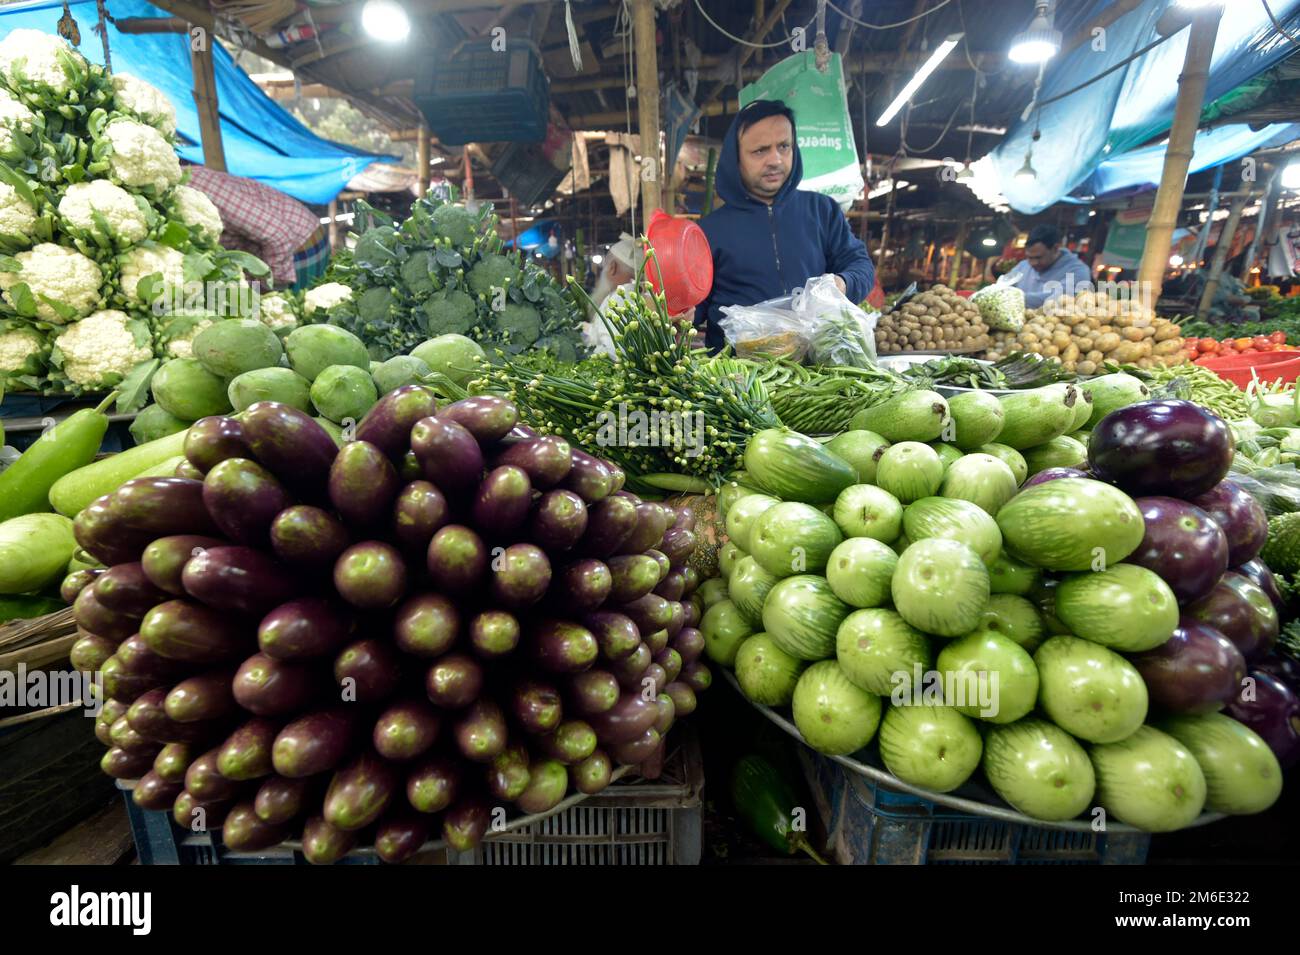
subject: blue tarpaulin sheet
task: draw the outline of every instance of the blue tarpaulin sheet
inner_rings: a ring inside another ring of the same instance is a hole
[[[1109,160],[1142,146],[1170,128],[1189,32],[1186,27],[1147,53],[1073,95],[1043,106],[1009,130],[1003,142],[989,156],[1000,190],[1011,207],[1023,213],[1036,213],[1083,187],[1088,194],[1100,194],[1096,184],[1086,183]],[[1227,5],[1218,30],[1205,100],[1211,102],[1295,52],[1293,43],[1274,29],[1261,3],[1238,0]],[[1158,39],[1156,23],[1173,0],[1146,0],[1074,49],[1049,61],[1038,99],[1045,102],[1116,65]],[[1090,23],[1110,3],[1106,0],[1084,0],[1058,6],[1057,27],[1066,37]],[[1230,132],[1206,141],[1205,146],[1224,163],[1254,148]],[[1151,156],[1141,156],[1134,162],[1144,170],[1136,181],[1124,176],[1125,163],[1101,174],[1108,191],[1155,180],[1145,170]],[[1274,15],[1293,34],[1300,25],[1300,0],[1270,0]],[[1028,182],[1015,181],[1014,174],[1023,164],[1036,123],[1042,136],[1033,146],[1033,164],[1038,177]],[[1244,148],[1235,154],[1223,148],[1228,140]],[[1193,168],[1205,168],[1215,163],[1199,159]],[[1008,64],[1007,69],[1034,69]]]
[[[318,137],[257,87],[220,44],[215,44],[213,60],[227,172],[256,180],[309,204],[326,204],[337,195],[352,177],[374,162],[391,160]],[[154,85],[168,97],[177,112],[178,154],[188,162],[203,163],[198,113],[194,101],[188,36],[177,34],[123,34],[111,24],[107,28],[113,72],[130,73]],[[0,7],[0,39],[16,28],[36,29],[53,34],[62,12],[62,0],[36,0]],[[98,17],[94,0],[70,0],[69,7],[81,30],[80,52],[93,62],[103,64],[103,45],[93,29]],[[131,17],[170,17],[169,13],[141,0],[106,0],[109,13],[115,20]]]

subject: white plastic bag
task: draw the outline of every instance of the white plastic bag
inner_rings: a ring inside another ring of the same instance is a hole
[[[809,348],[809,330],[804,319],[791,309],[791,296],[761,302],[752,306],[723,306],[723,317],[717,322],[739,358],[757,357],[780,358],[798,362],[802,360]]]
[[[971,300],[977,307],[983,321],[991,330],[1018,332],[1023,328],[1025,311],[1025,299],[1023,291],[1016,286],[1020,276],[1012,277],[1010,272],[1000,278],[997,283],[981,288],[971,296]]]
[[[831,275],[821,275],[810,280],[803,288],[795,290],[792,306],[794,313],[802,319],[810,338],[809,359],[812,364],[863,367],[875,367],[877,355],[874,334],[878,313],[865,311],[851,301],[840,291]]]

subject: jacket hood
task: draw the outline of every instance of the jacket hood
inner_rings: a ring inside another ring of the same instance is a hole
[[[740,113],[733,120],[726,134],[716,172],[715,191],[728,205],[746,204],[765,205],[750,195],[743,185],[739,169],[738,146],[738,130]],[[790,174],[774,199],[773,205],[779,205],[790,192],[796,189],[802,178],[802,160],[796,133]]]

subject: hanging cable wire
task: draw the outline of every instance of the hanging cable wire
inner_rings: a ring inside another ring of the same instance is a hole
[[[758,43],[746,40],[729,32],[710,16],[702,5],[701,0],[695,0],[695,6],[708,22],[719,32],[729,39],[736,43],[756,49],[769,49],[788,45],[792,42],[789,37],[773,43]],[[817,19],[815,14],[803,27],[805,31]]]
[[[957,9],[962,32],[962,49],[969,66],[978,74],[990,76],[998,75],[1006,71],[1006,66],[995,71],[982,70],[975,62],[971,55],[969,43],[970,34],[964,18],[964,10],[961,0],[957,0]]]
[[[936,148],[947,134],[951,127],[957,115],[966,104],[964,97],[954,109],[938,137],[932,144],[922,148],[916,148],[909,145],[906,141],[906,127],[900,128],[900,148],[902,152],[910,154],[927,153]]]
[[[1300,40],[1290,34],[1282,25],[1276,17],[1268,4],[1267,0],[1260,0],[1272,24],[1276,30],[1294,45],[1300,45]]]
[[[838,7],[831,0],[827,0],[827,6],[836,12],[847,21],[856,25],[869,29],[882,31],[893,29],[904,26],[928,16],[947,6],[953,0],[943,0],[935,6],[907,19],[889,24],[871,24],[854,18]]]

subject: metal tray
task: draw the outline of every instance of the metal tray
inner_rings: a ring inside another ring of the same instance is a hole
[[[1016,811],[980,782],[968,782],[951,793],[936,793],[904,782],[874,763],[880,759],[873,746],[848,756],[828,756],[850,770],[889,788],[925,799],[952,809],[1016,824],[1040,828],[1082,832],[1092,831],[1092,821],[1083,819],[1056,822],[1040,820]],[[808,745],[795,725],[774,709],[746,699],[733,673],[725,669],[725,678],[742,698],[772,722],[801,743]],[[1226,818],[1222,813],[1203,813],[1188,829],[1198,827]],[[1134,833],[1144,831],[1122,823],[1107,821],[1107,831]]]

